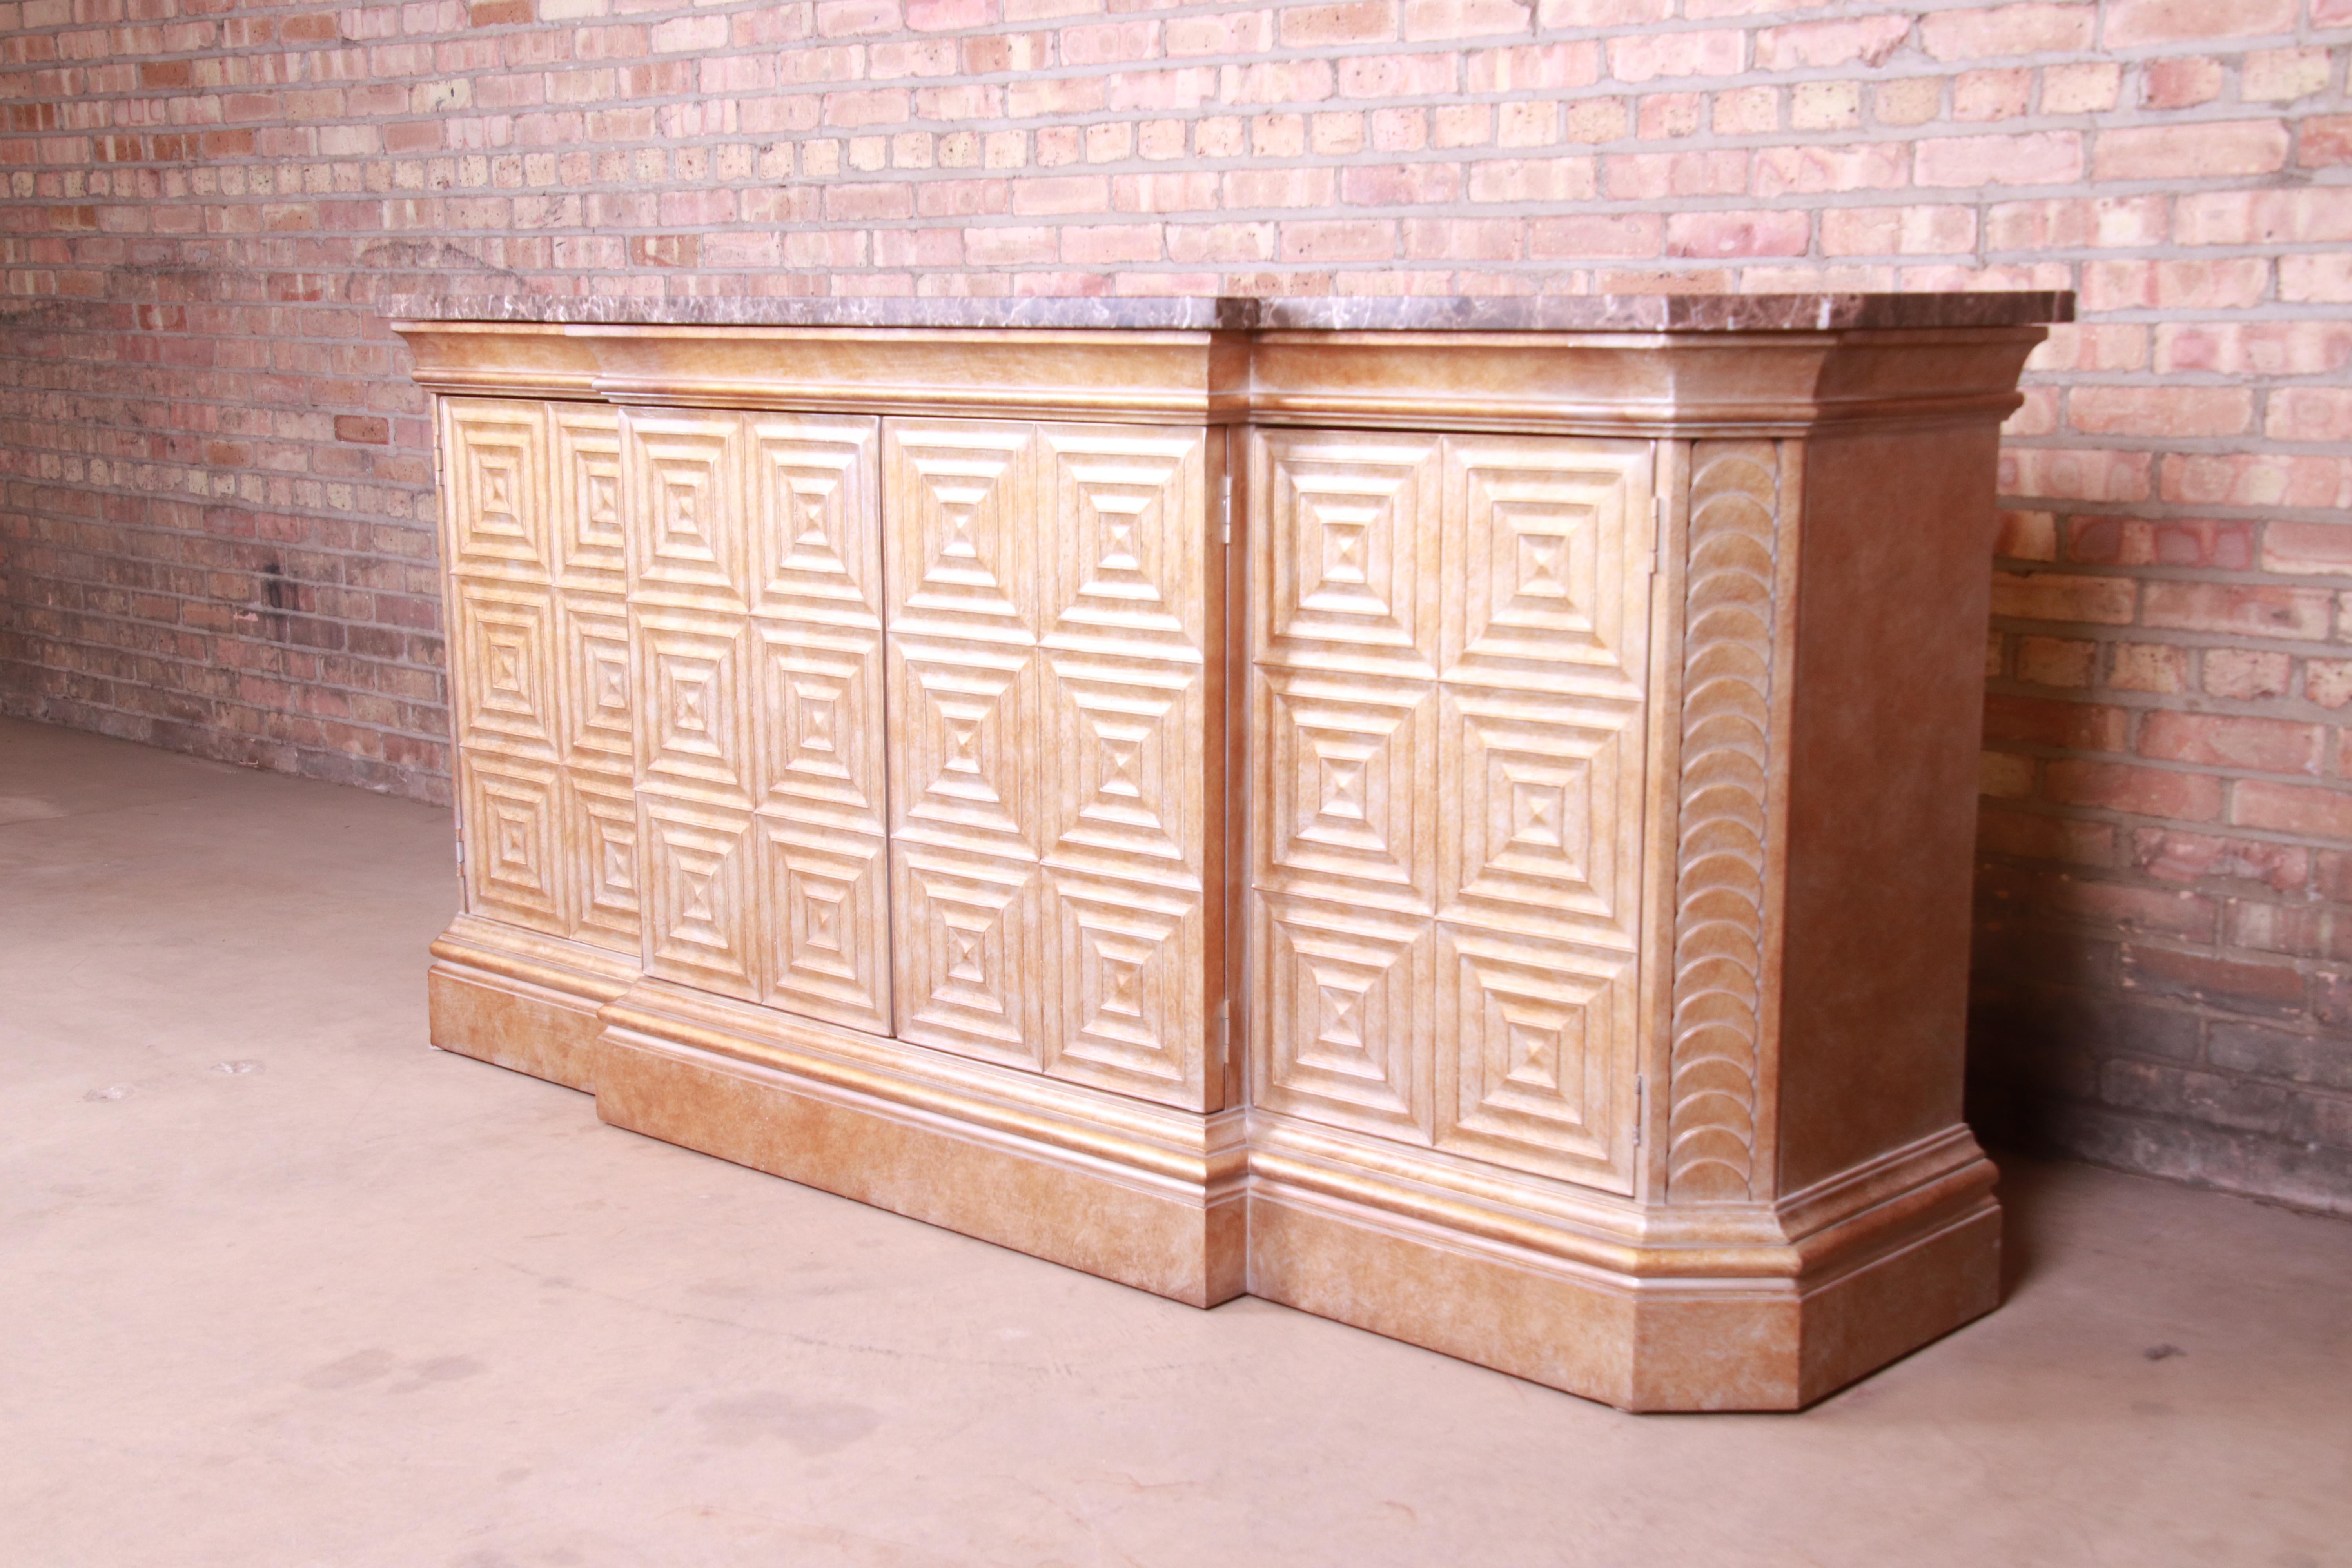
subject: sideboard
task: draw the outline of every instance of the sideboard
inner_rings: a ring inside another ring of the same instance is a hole
[[[2025,355],[2073,303],[2064,294],[1409,300],[925,300],[408,299],[390,306],[436,406],[464,911],[432,950],[433,1043],[592,1092],[605,1121],[1202,1307],[1248,1292],[1634,1410],[1799,1407],[1992,1308],[1998,1296],[1995,1176],[1959,1114],[1968,913],[1997,440]]]

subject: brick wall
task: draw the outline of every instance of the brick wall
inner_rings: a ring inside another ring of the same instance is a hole
[[[436,0],[323,9],[215,0],[0,0],[0,705],[11,711],[428,799],[446,794],[426,422],[371,302],[386,291],[1333,292],[2073,287],[2084,317],[2039,354],[2006,457],[1985,767],[1977,1112],[1990,1127],[2108,1161],[2352,1213],[2352,122],[2344,94],[2352,0],[2133,0],[1780,5],[1752,0],[1373,0],[1241,7],[1110,0],[860,0],[692,5],[660,0]]]

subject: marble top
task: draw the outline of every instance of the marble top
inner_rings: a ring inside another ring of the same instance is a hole
[[[1130,298],[701,297],[655,299],[602,296],[392,296],[379,302],[382,314],[404,321],[615,325],[1208,331],[1738,331],[1993,328],[2073,321],[2075,297],[2062,290],[1920,293],[1674,294],[1518,296]]]

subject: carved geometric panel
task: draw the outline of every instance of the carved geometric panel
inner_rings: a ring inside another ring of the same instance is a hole
[[[627,561],[619,414],[612,408],[562,404],[550,405],[553,451],[554,542],[559,583],[567,589],[617,595],[625,592]]]
[[[877,835],[884,831],[884,736],[881,638],[879,633],[828,628],[763,616],[751,621],[751,649],[755,676],[754,727],[758,733],[762,809],[812,824],[832,824]]]
[[[447,556],[452,571],[544,582],[551,569],[546,494],[546,433],[541,405],[473,397],[444,398],[445,514],[448,521]]]
[[[1203,591],[1205,450],[1202,431],[1181,428],[1048,426],[1040,436],[1050,469],[1051,532],[1045,536],[1045,599],[1049,646],[1105,655],[1200,660],[1206,608]]]
[[[1650,443],[1485,436],[1401,437],[1366,432],[1260,432],[1253,447],[1259,571],[1253,595],[1253,968],[1270,997],[1250,1037],[1266,1108],[1367,1131],[1382,1121],[1474,1157],[1624,1190],[1630,1182],[1644,784],[1653,460]]]
[[[1051,866],[1045,875],[1053,918],[1045,930],[1047,1068],[1055,1075],[1156,1100],[1198,1104],[1205,1016],[1202,964],[1202,900],[1196,890],[1115,881]]]
[[[755,956],[750,814],[715,805],[640,795],[647,879],[646,965],[648,973],[726,995],[756,1001],[751,965]]]
[[[1608,952],[1439,923],[1438,930],[1438,1146],[1555,1175],[1579,1175],[1609,1160],[1622,1118],[1631,1110],[1620,1089],[1630,1077],[1637,1005],[1630,952]]]
[[[752,477],[750,575],[752,610],[830,625],[879,628],[882,606],[877,479],[878,420],[775,413],[748,416]]]
[[[612,951],[635,955],[642,950],[641,894],[643,883],[636,805],[628,780],[566,768],[562,782],[564,814],[559,837],[568,866],[563,879],[568,933],[575,940]]]
[[[1433,1088],[1429,1008],[1433,942],[1428,921],[1261,893],[1255,902],[1254,951],[1260,958],[1250,992],[1253,1102],[1269,1110],[1298,1115],[1324,1123],[1414,1142],[1429,1142]]]
[[[1037,976],[1039,873],[1034,864],[893,841],[892,918],[897,1035],[906,1040],[1025,1068],[1042,1065]]]
[[[742,616],[700,614],[682,608],[639,608],[635,618],[640,677],[643,784],[667,794],[681,793],[749,805],[751,774]]]
[[[557,935],[566,934],[562,892],[565,875],[558,856],[559,812],[555,768],[516,760],[488,758],[471,749],[461,749],[459,760],[467,846],[464,866],[467,909],[477,914]]]
[[[1033,647],[1040,625],[1037,546],[1052,524],[1036,507],[1036,426],[1012,421],[892,420],[885,422],[885,534],[887,557],[888,625],[893,634],[925,634]]]
[[[887,1034],[892,1029],[886,846],[883,838],[807,826],[763,812],[756,817],[761,926],[765,941],[761,999],[770,1005],[856,1028]]]
[[[1437,868],[1441,918],[1631,950],[1639,936],[1620,905],[1637,887],[1642,823],[1641,707],[1595,698],[1492,692],[1445,685],[1441,693],[1440,799]]]
[[[1636,696],[1645,683],[1646,616],[1626,614],[1647,606],[1643,589],[1650,566],[1648,444],[1571,442],[1530,437],[1457,437],[1445,440],[1445,548],[1452,555],[1444,598],[1441,670],[1445,680],[1552,691],[1572,687]]]
[[[557,676],[550,595],[544,588],[520,583],[459,580],[453,584],[457,615],[452,684],[461,747],[554,760],[558,730],[556,709]]]
[[[1039,761],[1034,718],[1036,664],[1031,651],[985,644],[964,645],[893,638],[890,648],[894,701],[889,750],[891,831],[894,839],[960,847],[1026,864],[1037,859],[1034,784]]]
[[[1441,450],[1437,439],[1419,437],[1298,431],[1260,432],[1255,436],[1252,464],[1256,499],[1260,662],[1425,677],[1436,673]]]
[[[750,598],[741,459],[742,416],[732,414],[698,414],[627,409],[623,461],[632,496],[630,539],[635,553],[632,598],[693,603],[740,612]]]
[[[570,765],[614,773],[625,780],[633,774],[635,753],[635,708],[626,607],[624,600],[564,591],[557,595],[556,617],[562,668],[561,707],[564,761]]]
[[[1425,914],[1434,908],[1433,846],[1428,822],[1435,808],[1434,688],[1431,683],[1263,668],[1256,673],[1253,734],[1261,781],[1253,831],[1259,886],[1286,892],[1357,901]]]

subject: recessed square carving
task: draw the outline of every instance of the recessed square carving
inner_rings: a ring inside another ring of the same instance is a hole
[[[648,887],[646,973],[741,999],[754,999],[751,837],[749,814],[685,801],[650,798],[644,804]]]
[[[443,403],[446,459],[444,473],[450,562],[454,571],[546,582],[551,566],[547,516],[546,434],[543,413],[537,405],[485,398],[449,398]]]
[[[1591,1180],[1597,1169],[1605,1173],[1627,1106],[1620,1098],[1630,1079],[1637,1001],[1630,982],[1635,967],[1631,952],[1605,952],[1458,927],[1438,924],[1438,1146],[1544,1173]]]
[[[551,605],[545,590],[527,584],[459,581],[456,590],[459,656],[453,661],[460,744],[477,749],[554,760],[557,734]]]
[[[487,917],[556,935],[566,934],[562,892],[563,874],[558,859],[556,772],[552,767],[461,752],[460,771],[467,852],[464,866],[468,910]]]

